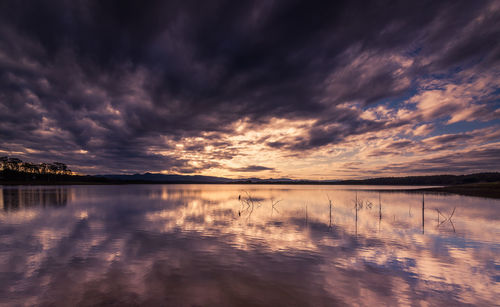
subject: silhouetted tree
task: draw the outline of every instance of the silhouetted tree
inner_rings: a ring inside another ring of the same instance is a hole
[[[58,162],[36,164],[28,162],[24,162],[17,158],[12,158],[5,156],[0,157],[0,170],[8,170],[18,172],[22,172],[34,174],[46,174],[69,175],[73,174],[69,168],[68,168],[66,164]]]

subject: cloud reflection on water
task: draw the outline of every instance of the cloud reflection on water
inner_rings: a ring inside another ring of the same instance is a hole
[[[493,304],[498,296],[499,224],[498,201],[460,196],[426,195],[425,234],[421,228],[421,194],[381,193],[383,219],[379,220],[378,191],[357,191],[357,197],[365,203],[355,223],[354,191],[334,190],[336,187],[201,185],[142,186],[97,186],[59,187],[69,200],[63,210],[32,206],[15,211],[4,211],[0,216],[0,283],[7,286],[0,289],[0,303],[55,305],[102,305],[114,302],[123,305],[283,305],[310,306],[355,304],[370,305],[420,304],[426,302],[431,305]],[[448,214],[457,206],[453,220],[455,232],[445,224],[438,227],[436,209]],[[237,197],[247,192],[256,200],[253,210],[246,210]],[[333,203],[332,224],[330,229],[327,193]],[[283,200],[272,210],[271,200]],[[34,193],[28,189],[18,189],[19,193]]]

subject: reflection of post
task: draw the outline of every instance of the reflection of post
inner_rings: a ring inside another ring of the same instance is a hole
[[[358,217],[357,208],[356,208],[355,223],[355,234],[357,238],[357,231],[358,221]]]
[[[378,227],[379,225],[378,229],[380,233],[381,220],[382,218],[381,205],[381,196],[379,191],[379,220]]]
[[[424,215],[425,203],[424,198],[424,194],[422,194],[422,233],[424,234],[425,219]]]
[[[3,193],[3,191],[1,187],[0,190],[0,210],[3,210],[4,208]]]
[[[308,224],[308,210],[307,205],[306,203],[305,210],[305,218],[306,228]]]
[[[329,231],[331,230],[332,224],[332,202],[330,198],[329,197],[328,192],[326,195],[329,202]]]
[[[358,217],[358,204],[357,197],[357,193],[356,191],[355,198],[355,234],[357,238],[357,233]]]
[[[332,225],[332,205],[330,200],[329,209],[329,226],[331,229]]]
[[[380,191],[379,194],[379,220],[383,219],[382,218],[381,205],[381,200]]]

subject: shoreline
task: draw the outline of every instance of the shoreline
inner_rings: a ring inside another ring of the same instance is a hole
[[[468,196],[481,197],[489,198],[500,199],[500,182],[494,182],[492,183],[479,183],[459,185],[445,186],[443,187],[431,188],[415,189],[420,191],[440,193],[453,194]]]

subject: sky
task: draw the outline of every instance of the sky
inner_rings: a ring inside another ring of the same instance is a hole
[[[66,163],[74,171],[85,174],[128,174],[150,172],[173,174],[271,178],[340,179],[394,176],[474,173],[500,170],[500,1],[244,1],[61,1],[37,1],[5,0],[0,2],[0,154],[38,163],[55,161]]]

